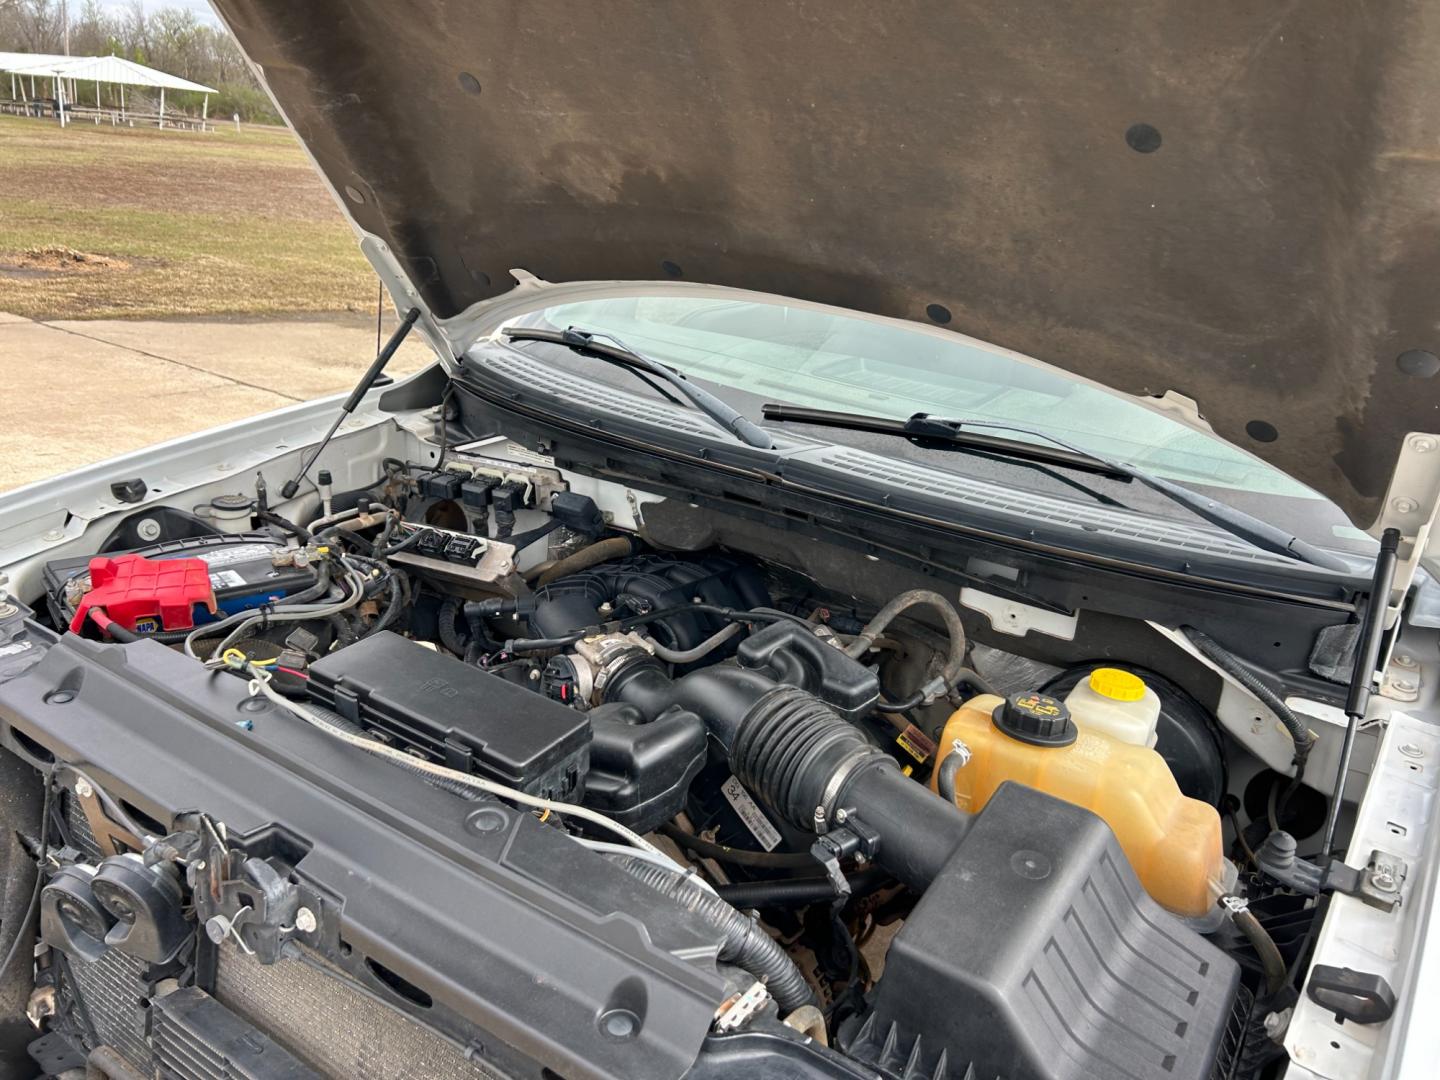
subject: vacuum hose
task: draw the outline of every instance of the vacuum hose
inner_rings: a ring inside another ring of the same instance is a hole
[[[799,969],[777,942],[766,934],[759,925],[721,898],[690,881],[683,871],[669,869],[655,862],[625,854],[615,858],[616,863],[640,881],[704,919],[722,933],[724,939],[719,955],[721,959],[735,964],[764,983],[783,1011],[787,1013],[802,1006],[816,1004],[815,996]]]
[[[966,666],[967,639],[961,619],[955,608],[946,598],[931,590],[915,589],[901,593],[884,606],[864,627],[859,634],[845,649],[845,654],[855,660],[862,657],[898,616],[912,607],[923,606],[937,612],[945,625],[949,641],[948,655],[939,679],[943,687],[928,687],[901,702],[886,702],[881,705],[882,711],[902,712],[933,699],[941,693],[953,689],[965,676],[975,676]]]

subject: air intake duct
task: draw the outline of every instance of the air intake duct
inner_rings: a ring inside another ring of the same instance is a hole
[[[775,811],[797,827],[823,835],[841,825],[841,817],[855,812],[880,840],[875,860],[903,882],[923,890],[938,873],[968,828],[971,818],[902,774],[894,760],[866,740],[861,731],[808,691],[778,683],[754,670],[706,668],[671,682],[654,670],[622,687],[617,694],[653,717],[663,708],[677,705],[699,715],[725,752],[733,773]]]

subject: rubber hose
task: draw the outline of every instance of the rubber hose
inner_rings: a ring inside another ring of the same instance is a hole
[[[814,857],[807,853],[777,852],[765,852],[734,848],[704,839],[686,832],[671,822],[660,825],[658,831],[681,847],[703,857],[727,864],[772,869],[814,869],[818,864]]]
[[[695,884],[680,870],[671,871],[655,863],[631,856],[617,856],[614,861],[638,880],[702,918],[723,934],[719,958],[735,964],[764,983],[784,1013],[816,1002],[814,994],[796,965],[776,941],[768,936],[757,924],[724,900]]]
[[[477,664],[485,653],[495,653],[501,651],[502,646],[491,637],[485,625],[485,617],[477,609],[478,605],[467,603],[461,608],[469,630],[467,646],[464,658],[466,663]]]
[[[949,639],[949,654],[942,672],[942,678],[947,688],[955,686],[962,674],[968,671],[965,662],[967,639],[959,614],[946,598],[931,590],[917,589],[901,593],[884,606],[845,650],[845,654],[853,659],[861,657],[897,616],[912,607],[921,606],[929,607],[940,615],[945,624]]]
[[[303,545],[309,544],[312,540],[312,535],[307,529],[269,510],[258,510],[256,515],[261,522],[272,525],[293,536]]]
[[[784,622],[793,622],[807,627],[811,625],[804,620],[782,612],[766,610],[742,610],[706,603],[691,603],[672,606],[625,618],[619,624],[621,630],[628,630],[658,620],[681,614],[710,614],[731,622],[746,623],[758,623],[767,625]]]
[[[578,632],[562,637],[550,638],[509,639],[504,644],[504,651],[516,654],[561,649],[573,644],[585,637],[585,632]]]
[[[834,902],[838,897],[834,884],[827,878],[814,878],[734,883],[716,886],[716,894],[737,908],[791,907]],[[874,867],[848,876],[851,895],[863,895],[871,891],[889,876]]]
[[[328,592],[332,583],[332,569],[329,560],[320,562],[317,568],[317,578],[314,584],[299,592],[285,597],[276,606],[282,606],[307,603],[317,600]]]
[[[331,615],[328,620],[335,633],[334,643],[332,649],[339,649],[354,643],[358,638],[353,627],[343,614],[338,612]]]
[[[688,664],[703,658],[741,631],[742,627],[740,623],[732,623],[691,649],[685,650],[672,650],[651,639],[650,642],[654,656],[671,664]]]
[[[460,614],[462,601],[458,596],[448,596],[440,605],[437,614],[438,632],[441,642],[446,649],[458,656],[463,657],[467,651],[468,635],[462,636],[456,626],[456,617]]]
[[[355,531],[343,530],[338,527],[330,527],[316,537],[317,541],[336,545],[344,549],[346,545],[353,545],[357,548],[358,554],[351,554],[352,558],[356,557],[367,558],[373,561],[375,545]]]
[[[397,576],[392,576],[388,582],[390,593],[386,606],[375,623],[361,636],[368,636],[384,629],[393,621],[399,611],[402,592],[402,586]]]
[[[535,583],[535,587],[542,587],[562,577],[585,570],[610,560],[626,557],[634,552],[634,544],[629,537],[617,537],[599,541],[584,547],[544,569]]]
[[[937,779],[937,789],[940,796],[952,805],[956,805],[956,780],[958,772],[968,762],[968,753],[962,752],[956,744],[945,758],[940,767]]]
[[[918,691],[899,701],[892,701],[882,698],[877,699],[876,709],[883,713],[897,714],[906,712],[924,703],[924,693]]]
[[[1206,634],[1193,627],[1185,626],[1180,629],[1202,654],[1231,676],[1271,710],[1286,728],[1292,737],[1296,770],[1295,782],[1301,777],[1314,740],[1305,724],[1276,693],[1239,662],[1236,656]]]
[[[1282,955],[1272,937],[1249,909],[1234,912],[1233,921],[1255,949],[1265,975],[1268,993],[1273,995],[1286,983],[1287,969]]]
[[[972,668],[966,667],[961,669],[958,675],[956,685],[967,684],[975,689],[980,693],[1001,696],[995,688],[982,676]]]

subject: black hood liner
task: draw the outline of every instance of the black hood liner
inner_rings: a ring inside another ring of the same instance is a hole
[[[1217,432],[1329,495],[1361,526],[1375,519],[1404,434],[1440,430],[1436,283],[1440,281],[1440,5],[1422,0],[1376,3],[1159,0],[1144,4],[835,0],[508,0],[504,2],[215,0],[358,225],[386,241],[440,318],[510,289],[512,266],[552,281],[677,278],[750,288],[948,326],[1139,395],[1176,391],[1195,399]]]

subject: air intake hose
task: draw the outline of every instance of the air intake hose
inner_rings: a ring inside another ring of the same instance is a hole
[[[853,811],[881,839],[875,860],[901,881],[922,890],[931,882],[967,829],[971,818],[901,773],[897,763],[812,694],[743,669],[715,667],[697,671],[672,682],[656,671],[621,688],[619,698],[628,699],[633,694],[644,711],[655,716],[659,705],[679,705],[703,717],[710,732],[724,750],[733,773],[769,807],[796,827],[822,834],[840,826],[839,810]]]

